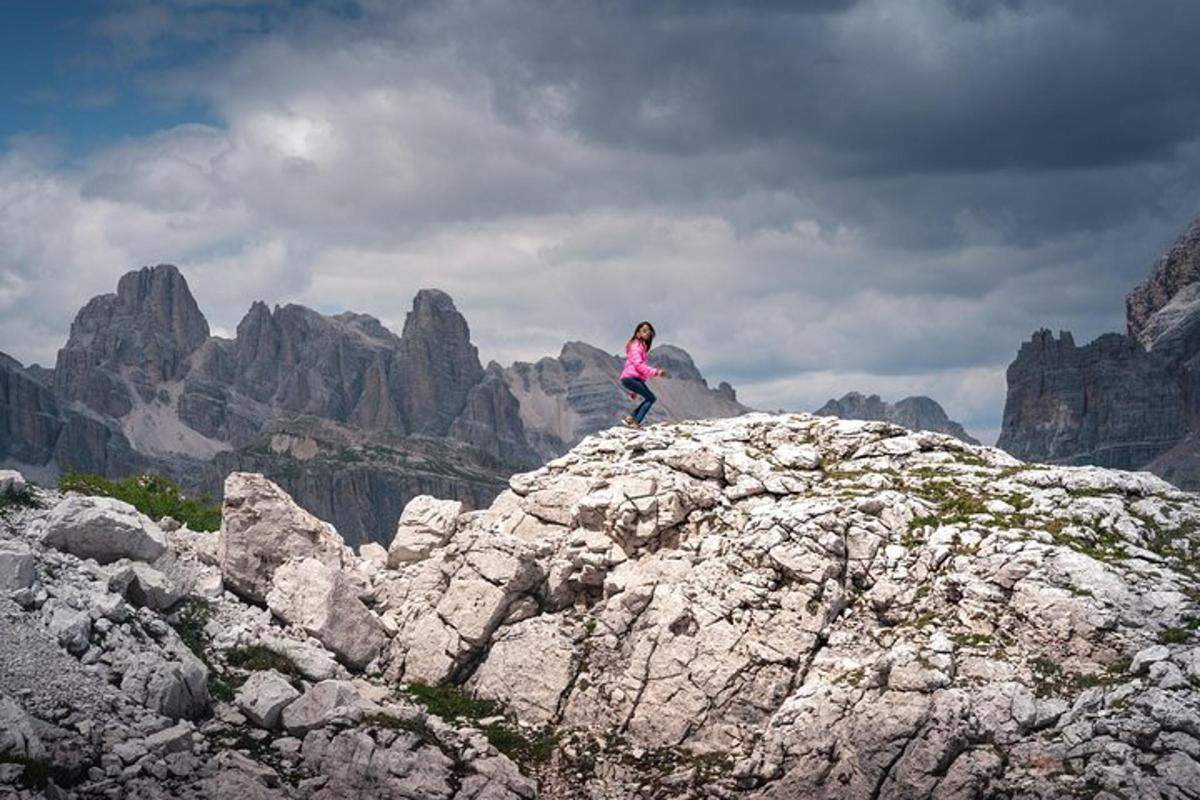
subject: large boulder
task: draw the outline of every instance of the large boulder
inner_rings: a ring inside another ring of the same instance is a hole
[[[234,472],[225,480],[218,558],[226,587],[242,598],[265,605],[275,570],[290,559],[311,558],[337,570],[343,564],[344,542],[333,527],[300,507],[279,486],[257,473]]]
[[[267,596],[267,603],[272,612],[287,623],[301,627],[335,653],[350,667],[361,670],[377,657],[388,640],[382,624],[358,597],[358,585],[341,572],[314,558],[306,558],[287,562],[275,571],[272,588]]]
[[[107,564],[123,558],[139,561],[151,562],[163,554],[166,548],[165,536],[156,524],[129,504],[114,498],[68,494],[46,514],[41,523],[42,543],[84,559],[91,558],[102,564]]]
[[[445,544],[456,530],[459,516],[463,513],[463,503],[451,500],[439,500],[427,495],[418,495],[405,506],[398,523],[397,530],[388,552],[388,565],[394,568],[406,562],[418,561],[428,556],[430,551]]]

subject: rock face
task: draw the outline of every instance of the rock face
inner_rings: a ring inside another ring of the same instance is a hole
[[[913,430],[928,430],[946,433],[970,444],[979,444],[978,440],[968,435],[962,425],[948,418],[943,408],[934,400],[925,396],[909,396],[893,404],[882,401],[879,395],[866,396],[858,392],[850,392],[837,399],[831,399],[813,413],[822,416],[835,416],[846,419],[880,420],[894,423]]]
[[[387,541],[403,503],[422,492],[455,495],[474,505],[486,505],[512,471],[531,468],[541,460],[526,439],[517,403],[496,369],[484,371],[465,322],[448,295],[435,289],[418,292],[400,337],[372,317],[349,312],[329,317],[298,305],[253,304],[231,340],[212,336],[181,272],[169,264],[126,273],[113,294],[96,297],[78,313],[54,370],[27,368],[0,353],[0,465],[12,465],[47,483],[66,469],[117,477],[148,469],[176,477],[188,491],[218,493],[228,471],[262,471],[285,484],[305,506],[335,521],[352,541]],[[315,437],[302,482],[292,453],[273,447],[276,435],[294,435],[299,428],[307,437],[317,428],[329,435]]]
[[[1173,446],[1188,430],[1182,389],[1172,376],[1169,364],[1154,353],[1148,353],[1136,342],[1119,334],[1106,334],[1083,347],[1077,347],[1068,331],[1056,338],[1047,330],[1040,331],[1024,345],[1007,371],[1008,393],[998,447],[1022,457],[1053,463],[1094,464],[1124,469],[1138,469]]]
[[[335,568],[342,566],[344,543],[334,528],[301,508],[276,485],[259,474],[231,473],[226,480],[218,552],[218,560],[225,585],[236,594],[257,603],[266,603],[277,569],[292,559],[311,559]]]
[[[1130,337],[1136,339],[1148,350],[1155,349],[1157,340],[1165,333],[1188,319],[1189,302],[1195,298],[1195,285],[1200,277],[1200,218],[1190,224],[1156,264],[1147,280],[1135,287],[1126,299],[1127,321],[1127,332]]]
[[[179,270],[170,264],[129,272],[120,279],[116,294],[94,297],[75,317],[67,343],[59,352],[54,374],[57,395],[66,401],[76,401],[101,414],[119,418],[132,411],[136,393],[144,403],[154,400],[160,384],[178,379],[187,371],[186,358],[209,338],[209,328]]]
[[[1008,370],[1008,391],[999,446],[1020,458],[1057,463],[1102,465],[1126,469],[1148,469],[1183,488],[1200,488],[1200,457],[1195,444],[1200,433],[1195,424],[1200,406],[1200,236],[1200,222],[1193,222],[1156,264],[1150,276],[1126,297],[1127,334],[1108,333],[1079,348],[1066,331],[1056,340],[1048,330],[1040,330],[1023,345]]]
[[[945,434],[910,431],[892,424],[798,414],[606,431],[533,473],[518,475],[488,511],[464,515],[447,545],[375,578],[378,611],[397,623],[388,675],[398,680],[452,681],[503,703],[533,724],[616,731],[646,752],[675,747],[726,762],[727,791],[750,797],[1058,797],[1076,787],[1146,796],[1184,796],[1200,768],[1195,749],[1200,718],[1200,694],[1188,676],[1198,674],[1200,612],[1191,571],[1199,544],[1200,500],[1147,473],[1025,464],[994,448],[974,447]],[[627,796],[599,780],[587,785],[601,796]]]
[[[583,342],[568,342],[557,358],[544,358],[534,364],[518,362],[503,370],[504,379],[520,406],[520,414],[530,441],[543,459],[559,456],[587,435],[614,426],[633,404],[618,383],[625,357],[610,354]],[[668,420],[737,416],[750,410],[738,402],[732,388],[724,382],[716,389],[710,388],[686,352],[669,344],[653,347],[648,361],[667,370],[670,378],[653,380],[652,388],[660,400],[649,414],[648,424]]]

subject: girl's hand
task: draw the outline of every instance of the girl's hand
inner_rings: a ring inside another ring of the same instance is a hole
[[[658,377],[660,377],[664,378],[668,377],[667,372],[667,371],[663,369],[659,369],[658,372]]]

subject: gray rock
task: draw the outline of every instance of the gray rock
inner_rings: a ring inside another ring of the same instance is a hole
[[[358,598],[357,586],[342,573],[312,557],[286,562],[275,571],[272,587],[267,596],[267,603],[272,612],[288,623],[301,627],[335,653],[352,668],[363,669],[378,656],[388,639],[383,627],[376,617]]]
[[[351,682],[330,680],[318,683],[283,709],[281,717],[283,726],[291,736],[301,737],[317,728],[323,727],[336,719],[360,719],[364,713],[374,713],[380,710],[376,704],[364,699]]]
[[[463,503],[456,501],[440,500],[423,495],[412,499],[402,512],[395,535],[388,551],[388,565],[394,568],[403,563],[420,560],[426,557],[432,549],[446,545],[456,529],[459,517],[463,511]]]
[[[139,563],[132,563],[119,569],[109,580],[109,589],[127,600],[135,606],[145,607],[155,611],[164,611],[176,604],[184,595],[182,589],[176,585],[170,577],[147,565]]]
[[[43,761],[47,754],[46,749],[36,731],[35,723],[18,703],[11,698],[0,694],[0,760],[26,760],[34,762]]]
[[[21,473],[14,470],[0,469],[0,500],[11,497],[15,497],[23,495],[27,489],[27,484],[25,479]]]
[[[91,619],[87,613],[63,605],[55,604],[48,623],[49,629],[56,637],[60,645],[73,655],[80,655],[90,647],[91,628]]]
[[[130,505],[114,498],[69,494],[56,504],[41,521],[42,543],[81,558],[92,558],[103,565],[123,558],[140,561],[153,561],[163,554],[166,548],[164,535],[153,522]]]
[[[253,724],[266,729],[273,729],[279,726],[283,710],[300,696],[300,692],[293,687],[284,676],[273,670],[255,672],[246,682],[239,691],[235,701],[245,715]]]
[[[172,726],[147,736],[144,740],[144,745],[148,751],[161,757],[166,755],[187,752],[191,752],[194,726],[187,722],[180,722]]]
[[[32,587],[36,579],[36,573],[33,555],[29,548],[21,544],[13,542],[0,541],[0,596],[16,591]]]

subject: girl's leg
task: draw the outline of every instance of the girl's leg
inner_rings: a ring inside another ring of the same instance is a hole
[[[626,378],[621,381],[622,386],[629,390],[643,397],[642,401],[632,413],[633,418],[640,424],[642,420],[649,411],[650,406],[656,398],[644,381],[636,378]]]
[[[651,409],[657,398],[650,389],[646,386],[644,396],[645,398],[634,413],[634,418],[640,425]]]

